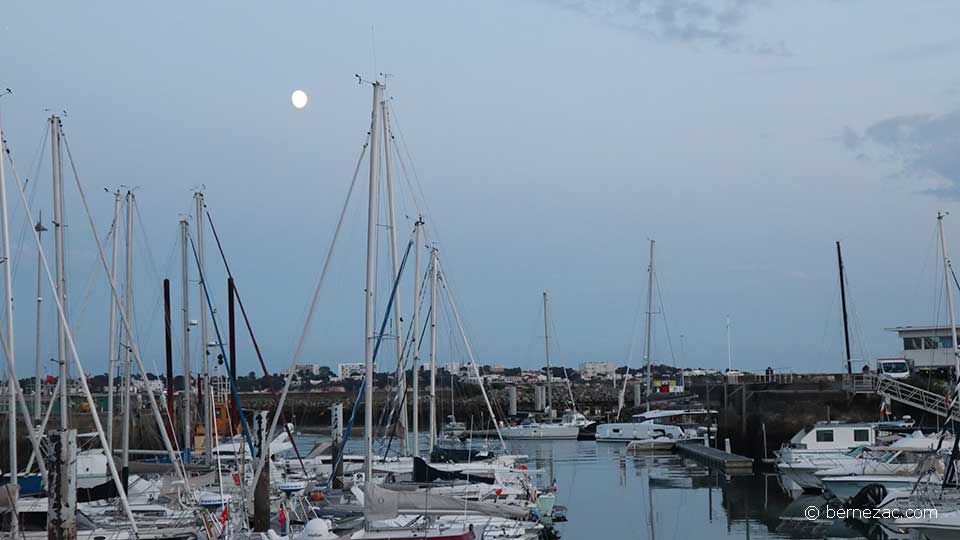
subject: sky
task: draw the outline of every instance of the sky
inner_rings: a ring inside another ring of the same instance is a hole
[[[62,114],[67,144],[108,258],[115,188],[135,187],[133,288],[135,335],[151,372],[163,365],[161,279],[173,280],[175,343],[180,343],[180,217],[193,211],[193,192],[201,188],[270,371],[289,367],[370,122],[371,87],[356,80],[384,79],[401,158],[394,161],[401,253],[419,213],[423,213],[478,363],[530,367],[543,365],[542,291],[549,291],[553,362],[575,367],[582,361],[642,362],[642,326],[650,239],[657,240],[653,360],[668,364],[726,368],[728,315],[733,367],[836,373],[844,364],[835,241],[841,241],[847,271],[854,357],[873,359],[900,351],[891,326],[945,322],[943,275],[936,233],[937,211],[952,212],[960,193],[960,85],[956,3],[858,0],[520,0],[476,2],[260,2],[43,4],[16,0],[5,4],[0,25],[0,87],[14,91],[0,98],[6,142],[32,207],[53,230],[50,150],[44,139],[50,113]],[[362,360],[367,179],[362,166],[300,362],[330,365]],[[109,288],[69,161],[65,166],[68,310],[85,370],[99,374],[108,365]],[[10,181],[15,347],[19,374],[33,374],[37,253],[15,185]],[[219,326],[226,322],[226,272],[206,227],[206,276]],[[54,372],[56,311],[45,286],[40,348],[45,372]],[[439,324],[439,362],[463,360],[464,351],[446,308]],[[380,227],[379,321],[389,292],[388,228]],[[250,339],[243,332],[237,340],[239,372],[258,371]],[[949,251],[960,251],[960,213],[944,219]],[[412,278],[401,282],[400,309],[408,322],[413,309]],[[191,262],[191,319],[200,318],[196,266]],[[290,105],[295,88],[311,97],[304,110]],[[44,234],[44,248],[53,261],[52,233]],[[195,363],[201,344],[194,330],[191,343]]]

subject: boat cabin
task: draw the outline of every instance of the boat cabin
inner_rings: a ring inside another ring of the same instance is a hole
[[[789,443],[789,447],[812,450],[829,450],[846,449],[864,446],[876,446],[876,431],[875,424],[861,423],[821,422],[807,430],[802,430],[793,436]]]
[[[653,410],[631,416],[632,423],[643,423],[647,422],[664,425],[674,425],[682,427],[696,427],[709,425],[711,422],[710,416],[717,414],[717,411],[704,409],[684,409],[680,410]]]

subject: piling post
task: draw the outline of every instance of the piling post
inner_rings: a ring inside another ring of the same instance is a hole
[[[261,475],[257,478],[254,494],[254,508],[253,531],[258,532],[265,532],[269,529],[270,515],[270,490],[269,459],[265,459]],[[254,418],[255,442],[258,460],[263,452],[269,452],[268,432],[269,428],[269,411],[257,411]]]
[[[163,279],[163,286],[165,341],[166,379],[166,403],[169,422],[166,427],[170,441],[175,441],[175,427],[174,398],[172,341],[170,279]]]
[[[48,455],[48,484],[50,491],[50,495],[48,503],[48,540],[77,540],[76,507],[76,430],[62,430],[50,434],[50,446],[52,450]]]
[[[332,441],[331,448],[331,456],[339,456],[343,438],[343,407],[342,403],[336,403],[331,408],[331,437]],[[335,464],[335,469],[332,471],[333,477],[331,485],[334,489],[339,489],[343,487],[343,466],[342,460]]]

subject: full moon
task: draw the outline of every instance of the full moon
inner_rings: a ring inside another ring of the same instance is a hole
[[[308,96],[304,91],[300,90],[295,90],[291,95],[291,101],[294,107],[298,109],[304,108],[307,104],[308,100]]]

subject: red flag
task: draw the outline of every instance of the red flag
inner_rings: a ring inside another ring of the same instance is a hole
[[[53,384],[56,382],[56,378],[55,377],[51,375],[47,375],[46,380],[47,384]]]
[[[282,527],[286,527],[285,526],[287,519],[285,508],[282,504],[280,507],[279,513],[278,520],[281,526]]]
[[[227,522],[229,518],[228,507],[227,505],[224,505],[220,518],[221,525],[224,526]]]

